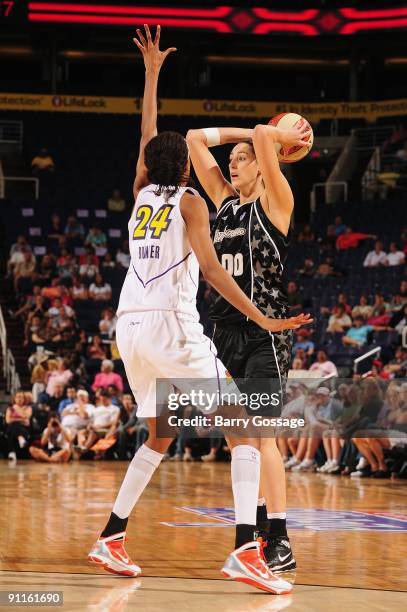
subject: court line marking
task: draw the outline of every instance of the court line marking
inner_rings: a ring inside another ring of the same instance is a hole
[[[70,572],[52,571],[41,572],[30,570],[13,570],[0,570],[0,577],[3,572],[11,572],[27,574],[54,574],[70,576],[83,576],[81,577],[92,576],[103,577],[112,580],[124,577],[116,576],[111,576],[107,573],[77,572]],[[370,587],[346,586],[334,586],[319,584],[296,583],[293,586],[313,587],[317,587],[333,589],[342,589],[361,590],[383,592],[405,593],[407,590],[391,589],[382,589]],[[163,579],[182,580],[192,580],[215,581],[225,581],[225,578],[204,578],[185,576],[186,577],[174,576],[161,576],[142,574],[137,577],[138,579],[147,578]],[[86,585],[91,587],[94,585]],[[190,559],[185,560],[190,562]]]

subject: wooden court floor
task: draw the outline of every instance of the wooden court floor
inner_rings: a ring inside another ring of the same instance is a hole
[[[298,564],[297,573],[284,576],[296,584],[292,596],[273,597],[246,586],[221,580],[219,569],[233,544],[232,501],[230,482],[230,464],[164,463],[156,473],[130,520],[128,550],[143,570],[143,577],[135,580],[117,577],[104,573],[86,562],[86,554],[105,522],[126,468],[123,462],[87,462],[50,466],[21,461],[13,467],[0,460],[0,590],[58,590],[64,593],[63,610],[119,611],[124,610],[232,611],[289,609],[324,611],[407,610],[406,584],[407,580],[407,487],[404,481],[359,480],[315,474],[288,474],[288,491],[290,533]]]

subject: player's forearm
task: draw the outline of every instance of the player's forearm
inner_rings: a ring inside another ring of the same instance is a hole
[[[225,127],[227,128],[205,128],[193,130],[189,130],[187,136],[187,140],[191,142],[195,140],[199,140],[209,147],[214,146],[215,144],[221,145],[231,143],[247,142],[252,140],[253,133],[252,129]],[[215,141],[211,142],[211,136],[215,136]]]
[[[157,134],[157,92],[159,72],[160,71],[157,69],[145,71],[145,83],[142,110],[141,135],[143,140],[149,140]]]
[[[217,266],[203,272],[205,280],[225,299],[243,314],[260,326],[264,321],[265,317],[254,305],[251,301],[240,288],[231,276],[223,268],[219,263],[219,267]]]

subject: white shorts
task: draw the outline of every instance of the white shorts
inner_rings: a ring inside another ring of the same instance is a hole
[[[217,351],[212,341],[204,334],[202,325],[191,316],[173,311],[158,310],[124,314],[119,317],[116,329],[116,339],[118,348],[125,367],[127,377],[138,406],[137,417],[156,417],[161,400],[157,397],[156,388],[166,396],[175,389],[182,393],[189,393],[197,387],[197,379],[205,379],[198,387],[209,393],[234,394],[239,393],[233,380],[223,364],[217,357]],[[217,404],[213,408],[212,412],[217,408]],[[158,378],[159,384],[155,385]]]

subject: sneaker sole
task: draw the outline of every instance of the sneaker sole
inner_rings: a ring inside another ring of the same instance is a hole
[[[90,555],[88,555],[87,560],[91,563],[97,565],[107,571],[107,572],[128,577],[135,577],[139,576],[142,572],[136,572],[132,570],[116,569],[110,566],[109,563],[98,558]]]
[[[294,563],[290,562],[287,566],[288,567],[283,566],[279,566],[276,568],[274,568],[268,565],[269,568],[272,573],[283,573],[287,572],[296,571],[297,567],[295,561]]]
[[[268,587],[262,583],[257,581],[256,580],[244,575],[237,572],[232,572],[223,568],[220,573],[227,578],[238,582],[242,582],[249,585],[261,590],[277,595],[281,595],[288,594],[292,592],[292,587],[287,590],[277,589],[279,588]]]

